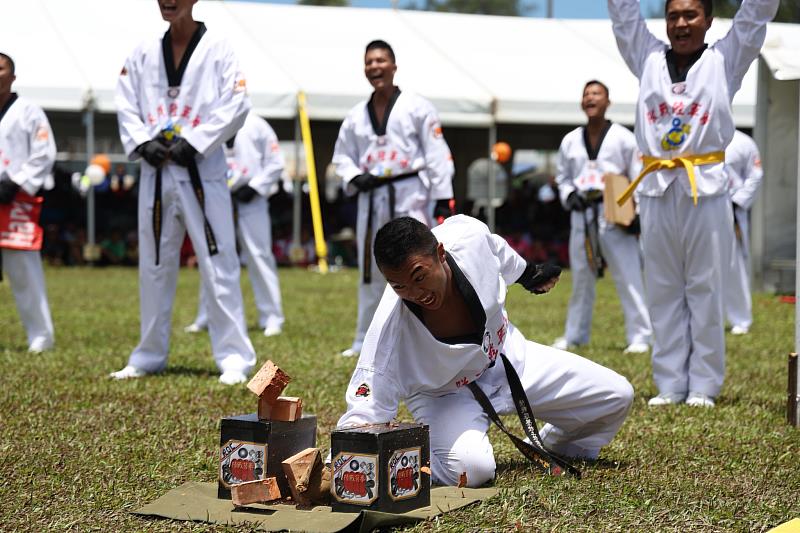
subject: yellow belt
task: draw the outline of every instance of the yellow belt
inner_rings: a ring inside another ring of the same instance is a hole
[[[694,205],[698,203],[697,187],[694,170],[694,166],[722,163],[725,156],[724,151],[717,151],[699,155],[688,155],[676,157],[672,159],[661,159],[650,156],[644,156],[643,161],[645,166],[641,172],[617,200],[617,204],[621,206],[631,197],[635,189],[644,177],[649,173],[661,170],[667,170],[682,167],[686,169],[691,188]]]

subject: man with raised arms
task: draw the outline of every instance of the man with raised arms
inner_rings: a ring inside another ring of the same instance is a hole
[[[518,281],[529,292],[540,294],[554,287],[560,271],[551,266],[527,264],[500,236],[491,234],[484,224],[475,219],[458,214],[432,230],[410,216],[390,221],[376,234],[375,258],[388,284],[367,333],[359,360],[346,392],[347,410],[338,423],[338,427],[389,422],[396,416],[399,402],[404,400],[415,421],[430,425],[431,473],[434,484],[455,485],[465,472],[468,486],[479,486],[495,477],[494,450],[486,435],[491,421],[471,392],[475,382],[500,415],[516,412],[504,367],[506,358],[519,378],[536,417],[547,422],[540,433],[548,450],[565,457],[594,459],[613,438],[627,415],[634,392],[625,377],[579,356],[530,341],[510,322],[504,305],[508,286]]]
[[[222,146],[243,124],[250,106],[245,84],[232,48],[227,41],[193,18],[192,9],[197,0],[158,0],[158,6],[170,27],[162,37],[148,40],[138,46],[126,61],[120,73],[115,100],[122,143],[131,160],[142,158],[138,213],[141,339],[124,368],[110,375],[116,379],[136,378],[163,370],[167,363],[172,311],[178,273],[180,248],[187,230],[197,256],[201,279],[208,293],[209,330],[214,358],[224,384],[244,383],[257,360],[246,330],[239,277],[230,193],[225,180],[227,165]]]
[[[557,339],[552,345],[560,349],[587,344],[590,338],[596,280],[603,272],[595,261],[604,261],[609,267],[623,308],[627,346],[624,353],[644,353],[648,351],[652,331],[644,296],[642,269],[637,236],[638,221],[625,227],[607,221],[604,215],[603,193],[605,174],[616,174],[635,178],[640,168],[638,151],[634,135],[625,127],[607,120],[604,116],[610,103],[608,87],[600,81],[594,80],[585,83],[581,106],[588,119],[587,125],[577,128],[566,135],[559,149],[556,180],[562,205],[571,212],[571,225],[569,245],[572,283],[564,336]],[[596,250],[590,232],[598,236]],[[590,265],[588,253],[597,254]]]
[[[449,148],[443,137],[441,125],[436,110],[427,99],[393,85],[397,67],[393,49],[386,41],[376,40],[367,45],[364,58],[364,74],[374,90],[370,98],[357,104],[347,115],[340,129],[333,158],[337,173],[343,180],[346,194],[358,194],[358,215],[356,231],[359,267],[358,313],[355,339],[350,347],[341,353],[345,356],[355,356],[360,351],[365,334],[385,287],[385,281],[374,261],[371,245],[376,231],[388,221],[398,216],[411,216],[430,226],[434,221],[451,215],[450,200],[453,196],[452,183],[454,168]]]
[[[0,52],[0,204],[8,215],[0,221],[0,272],[4,271],[13,292],[19,314],[27,335],[28,348],[31,353],[39,353],[52,347],[54,343],[54,329],[49,308],[41,259],[42,230],[39,223],[42,198],[36,195],[46,187],[48,180],[52,184],[51,172],[56,158],[56,148],[51,127],[43,110],[37,105],[10,90],[15,79],[15,64],[10,56]]]
[[[640,84],[635,130],[638,146],[643,155],[644,170],[620,200],[625,200],[638,186],[647,297],[654,332],[653,375],[659,394],[648,402],[651,407],[685,402],[694,406],[713,407],[724,380],[725,354],[723,304],[723,277],[730,261],[733,236],[733,215],[728,194],[728,175],[724,162],[724,151],[735,133],[731,104],[752,61],[757,57],[766,35],[766,24],[774,17],[780,0],[743,0],[727,35],[709,47],[704,39],[712,23],[712,0],[666,0],[665,11],[668,45],[649,33],[637,0],[608,0],[608,5],[619,50]]]

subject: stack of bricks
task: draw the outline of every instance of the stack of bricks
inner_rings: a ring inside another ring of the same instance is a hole
[[[258,396],[258,419],[263,420],[294,422],[302,417],[302,401],[299,397],[280,396],[284,389],[292,379],[271,361],[267,361],[248,383],[247,388]]]

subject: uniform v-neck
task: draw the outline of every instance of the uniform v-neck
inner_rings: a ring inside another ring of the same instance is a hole
[[[606,123],[600,133],[596,147],[592,147],[589,136],[588,127],[586,126],[583,127],[583,140],[589,160],[596,160],[605,138],[612,125],[612,121],[606,120]]]
[[[475,290],[465,275],[450,254],[446,252],[446,260],[451,270],[456,287],[464,299],[473,322],[479,329],[472,333],[460,335],[452,337],[433,337],[438,341],[445,344],[472,344],[481,345],[486,321],[486,313]],[[425,325],[422,310],[418,304],[407,300],[402,300],[403,302],[421,322],[424,327]]]
[[[372,94],[367,104],[367,108],[371,124],[374,131],[378,136],[384,136],[387,130],[389,117],[393,107],[401,92],[399,87],[394,87],[394,91],[390,97],[386,107],[382,122],[379,122],[375,111],[374,104],[375,93]]]
[[[0,121],[1,121],[13,103],[17,100],[18,96],[17,93],[11,93],[11,95],[7,102],[3,106],[0,110]]]
[[[702,47],[690,56],[685,69],[681,71],[678,71],[675,55],[673,49],[667,50],[665,56],[669,74],[672,82],[673,83],[685,82],[689,71],[696,62],[697,62],[708,47],[705,43]]]
[[[203,22],[199,22],[197,27],[194,32],[181,59],[180,64],[176,70],[172,46],[171,31],[168,29],[163,38],[162,43],[162,52],[166,70],[169,87],[179,87],[191,56],[198,45],[202,37],[207,30]]]

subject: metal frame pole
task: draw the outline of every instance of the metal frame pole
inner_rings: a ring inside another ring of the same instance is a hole
[[[797,353],[800,353],[800,310],[795,303],[795,341],[794,354],[790,355],[788,364],[789,370],[787,416],[789,423],[795,426],[800,426],[800,373],[798,369]],[[797,216],[796,235],[795,296],[800,295],[800,275],[797,274],[800,269],[800,209],[798,209]],[[796,172],[797,174],[797,198],[800,206],[800,127],[799,125],[796,139],[798,147]],[[800,93],[798,96],[798,123],[800,126]]]
[[[96,240],[95,199],[94,185],[90,185],[87,194],[87,249],[88,253],[84,253],[85,258],[90,262],[96,260],[95,254]],[[85,103],[85,108],[84,121],[86,129],[86,138],[87,166],[91,161],[95,151],[94,114],[95,103],[93,95],[90,91],[87,95]]]

